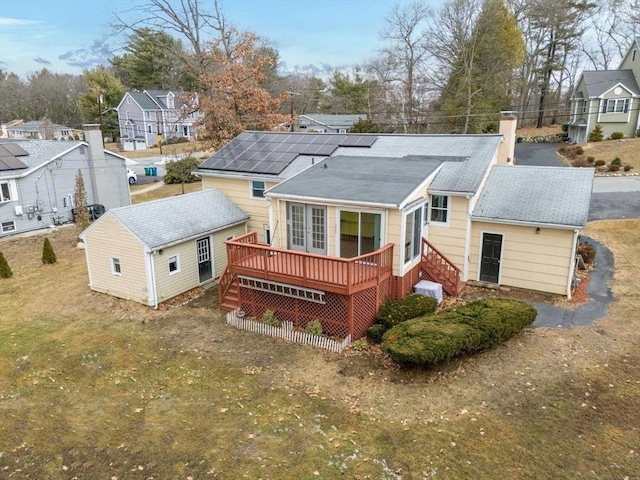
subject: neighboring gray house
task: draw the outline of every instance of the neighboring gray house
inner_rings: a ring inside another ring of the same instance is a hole
[[[155,307],[160,303],[198,286],[210,284],[221,274],[226,264],[226,240],[245,233],[248,216],[218,190],[208,190],[110,210],[82,233],[88,269],[90,289]]]
[[[299,115],[299,128],[301,132],[324,133],[348,133],[355,123],[361,119],[366,120],[367,114],[350,114],[346,115],[340,114],[331,114],[309,113]]]
[[[18,121],[12,123],[5,128],[7,137],[15,139],[60,140],[73,140],[75,132],[73,128],[51,123],[50,121],[30,121],[28,122]]]
[[[204,116],[197,110],[198,106],[197,94],[193,94],[189,102],[184,102],[185,93],[165,90],[145,90],[141,92],[127,92],[119,104],[117,108],[122,146],[125,151],[140,150],[146,149],[170,138],[186,138],[193,141],[197,137],[196,121]]]
[[[99,126],[85,125],[85,132],[88,142],[39,140],[0,140],[0,236],[46,228],[54,225],[73,221],[72,210],[75,206],[74,199],[75,183],[78,170],[82,172],[86,193],[87,204],[101,204],[107,209],[130,204],[130,195],[125,164],[126,158],[103,149]]]
[[[598,125],[602,126],[604,137],[608,137],[614,132],[621,132],[627,137],[635,136],[640,128],[640,37],[636,37],[631,45],[618,70],[584,71],[581,76],[571,100],[571,107],[567,133],[571,141],[577,143],[583,143],[588,141],[589,133]]]

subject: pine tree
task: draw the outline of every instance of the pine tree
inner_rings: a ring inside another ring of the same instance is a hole
[[[57,258],[52,246],[48,238],[45,238],[43,247],[42,260],[43,264],[52,264],[57,262]]]
[[[602,126],[597,124],[594,129],[594,130],[590,132],[589,137],[589,142],[599,142],[603,140],[603,135]]]
[[[2,252],[0,252],[0,278],[8,278],[12,277],[13,273],[7,261]]]
[[[88,227],[89,223],[88,213],[86,199],[86,192],[83,177],[80,168],[77,173],[75,181],[74,200],[75,205],[74,212],[74,220],[77,226],[82,230],[86,229]]]

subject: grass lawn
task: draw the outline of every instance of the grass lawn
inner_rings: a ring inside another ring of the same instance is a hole
[[[183,184],[165,184],[159,179],[157,188],[149,189],[150,184],[134,185],[130,187],[132,204],[136,204],[173,196],[179,195],[183,193]],[[202,181],[184,184],[184,193],[190,193],[200,191],[202,190]],[[151,184],[152,185],[156,186],[156,184]]]
[[[636,291],[640,281],[640,221],[624,220],[592,223],[585,232],[612,248],[617,266],[612,287],[616,297],[608,316],[592,326],[570,329],[528,329],[499,348],[434,369],[401,370],[376,350],[333,354],[236,330],[225,325],[213,289],[187,305],[156,310],[89,291],[83,251],[77,250],[74,226],[47,233],[59,260],[56,265],[41,265],[43,236],[3,239],[0,246],[15,275],[0,282],[0,478],[37,479],[151,479],[262,478],[483,479],[638,478],[640,467],[640,307]]]
[[[143,158],[153,156],[162,156],[171,157],[176,154],[181,154],[183,153],[192,154],[196,152],[203,152],[207,149],[204,142],[191,141],[193,142],[185,142],[162,146],[162,152],[160,151],[160,147],[152,147],[144,150],[128,151],[121,151],[117,143],[106,143],[105,146],[106,149],[132,159],[139,158]],[[209,156],[205,152],[204,156]]]

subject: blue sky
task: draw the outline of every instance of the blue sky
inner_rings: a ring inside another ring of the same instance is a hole
[[[336,68],[357,64],[372,56],[380,45],[378,35],[384,24],[384,18],[397,0],[221,0],[226,18],[241,30],[249,30],[271,39],[275,44],[288,70],[309,65],[320,66],[324,64]],[[139,3],[135,0],[0,0],[0,68],[17,74],[23,77],[44,67],[58,73],[80,74],[86,68],[90,68],[112,56],[120,41],[109,37],[109,26],[114,11],[124,11]],[[427,0],[422,2],[435,7],[440,0]],[[204,4],[212,4],[212,0],[205,0]]]

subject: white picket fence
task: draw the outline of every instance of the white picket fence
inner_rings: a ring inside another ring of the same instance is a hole
[[[293,330],[293,323],[286,321],[279,327],[266,324],[245,318],[242,314],[238,315],[239,310],[235,310],[226,314],[226,319],[227,323],[239,329],[283,339],[287,341],[299,344],[308,345],[319,348],[338,353],[342,353],[351,341],[350,334],[341,342],[326,337],[314,335],[303,332]]]

